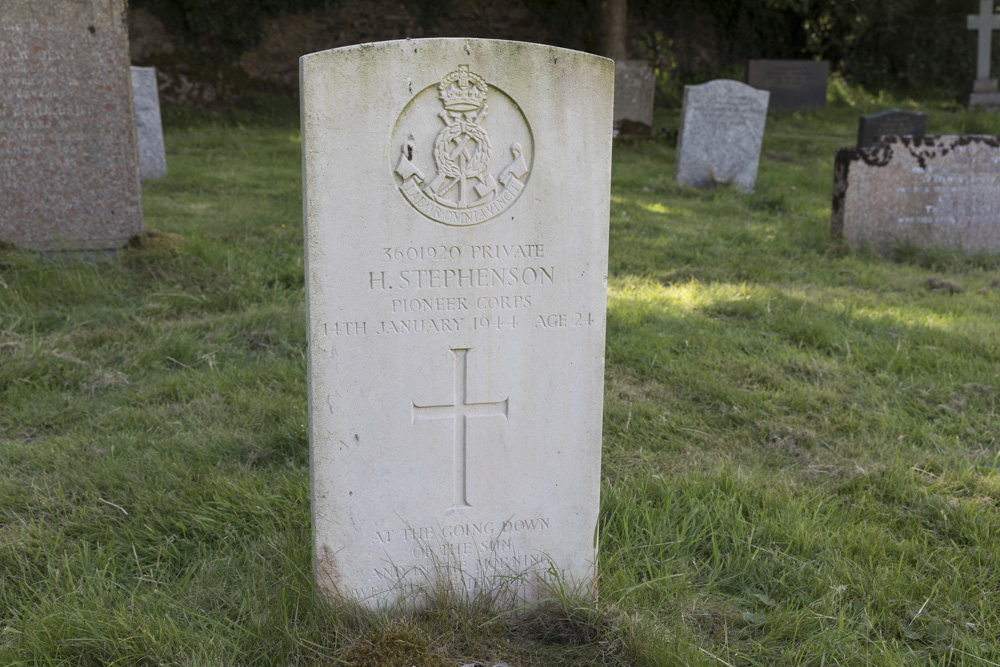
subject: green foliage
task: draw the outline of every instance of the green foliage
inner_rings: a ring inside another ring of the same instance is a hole
[[[339,6],[344,0],[213,0],[209,2],[202,0],[131,0],[131,7],[147,9],[159,18],[173,35],[177,36],[188,49],[200,57],[215,61],[230,61],[248,48],[257,44],[261,38],[264,20],[269,17],[299,11]]]
[[[678,34],[677,26],[698,30],[695,16],[710,17],[710,28],[702,27],[698,38],[716,51],[715,61],[709,70],[689,68],[679,73],[686,80],[702,80],[726,71],[741,71],[747,60],[755,58],[817,58],[830,60],[834,69],[853,82],[875,89],[887,88],[900,91],[933,91],[957,97],[972,81],[976,37],[965,29],[965,16],[976,9],[973,4],[956,0],[888,0],[884,2],[866,2],[862,0],[682,0],[666,3],[655,0],[631,0],[629,10],[647,30]],[[995,54],[995,63],[1000,63],[1000,54]]]
[[[651,57],[661,76],[661,101],[679,102],[681,83],[719,77],[742,79],[747,60],[754,58],[826,58],[848,81],[873,89],[941,94],[956,98],[968,87],[974,75],[975,36],[965,29],[965,16],[976,8],[961,0],[887,0],[883,2],[847,0],[629,0],[629,14],[640,29],[630,48]],[[132,0],[132,6],[152,10],[192,53],[203,60],[230,61],[260,40],[264,19],[286,13],[339,6],[346,0]],[[547,31],[553,44],[586,51],[590,42],[589,0],[525,0],[528,9]],[[447,29],[447,4],[430,0],[404,0],[404,5],[426,27],[433,25]],[[711,56],[710,63],[689,53],[677,58],[670,40],[684,34],[685,40]],[[1000,51],[994,55],[994,70],[1000,63]]]
[[[526,0],[526,4],[537,20],[546,27],[554,45],[580,50],[587,50],[590,45],[589,0]]]

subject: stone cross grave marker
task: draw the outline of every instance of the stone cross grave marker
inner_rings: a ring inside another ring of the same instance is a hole
[[[0,190],[4,197],[0,212],[0,240],[36,251],[115,249],[143,230],[141,196],[122,0],[4,0],[0,6],[0,150]]]
[[[155,67],[136,67],[132,66],[131,71],[131,80],[132,86],[141,180],[164,177],[167,173],[167,168]]]
[[[980,135],[944,135],[919,137],[886,137],[872,148],[842,148],[836,154],[831,226],[833,238],[842,238],[855,247],[868,247],[882,253],[903,245],[978,253],[1000,253],[1000,138]]]
[[[301,58],[311,463],[315,572],[319,587],[374,607],[398,602],[415,606],[442,587],[464,597],[486,592],[526,601],[542,596],[553,575],[585,590],[594,580],[601,445],[610,170],[614,67],[611,60],[554,47],[496,40],[426,39],[360,45],[311,54]]]
[[[871,147],[878,141],[879,137],[888,135],[905,136],[924,136],[926,129],[927,117],[925,113],[894,109],[891,109],[859,116],[859,123],[857,147]]]
[[[722,183],[731,183],[746,191],[753,191],[757,173],[767,112],[769,93],[736,81],[717,80],[695,86],[685,86],[675,165],[675,174],[678,181],[697,187],[706,187]]]
[[[747,83],[755,88],[770,91],[769,111],[795,111],[821,108],[825,106],[829,71],[829,61],[799,60],[750,60],[747,73]]]
[[[993,31],[1000,30],[1000,15],[993,14],[993,0],[980,0],[980,14],[967,16],[967,29],[977,31],[977,64],[976,79],[973,85],[973,91],[970,97],[970,107],[995,107],[1000,106],[1000,96],[997,79],[991,78],[990,74]]]

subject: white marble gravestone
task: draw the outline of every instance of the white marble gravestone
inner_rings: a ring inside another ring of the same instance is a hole
[[[488,591],[522,600],[541,597],[554,572],[568,585],[587,587],[594,577],[600,472],[613,85],[613,61],[550,46],[494,40],[426,39],[360,45],[306,55],[301,62],[312,498],[316,578],[322,589],[376,606],[398,602],[413,606],[443,587],[464,596]]]
[[[754,190],[768,108],[769,93],[733,80],[717,80],[695,86],[685,86],[674,172],[678,181],[698,187],[708,187],[716,184],[730,183],[746,191]]]
[[[131,66],[131,78],[141,180],[164,177],[167,173],[167,169],[155,67]]]

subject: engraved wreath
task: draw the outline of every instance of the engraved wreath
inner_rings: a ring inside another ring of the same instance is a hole
[[[423,94],[416,95],[401,115],[393,139],[401,153],[394,169],[400,191],[413,207],[431,219],[447,225],[464,226],[482,223],[499,215],[515,202],[526,184],[530,169],[531,134],[520,109],[504,94],[494,88],[495,97],[501,106],[504,120],[502,129],[515,135],[509,146],[510,157],[501,161],[499,169],[492,173],[494,152],[485,123],[491,109],[485,100],[491,89],[482,77],[462,65],[436,84],[437,98],[445,110],[436,113],[445,126],[438,131],[433,143],[422,137],[419,141],[406,129],[426,122],[426,104],[413,107]],[[431,166],[424,156],[429,154],[434,158]],[[437,172],[428,177],[430,167]]]

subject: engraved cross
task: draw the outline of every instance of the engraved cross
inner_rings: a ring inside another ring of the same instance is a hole
[[[428,419],[452,419],[454,423],[453,481],[454,493],[453,508],[471,507],[467,499],[467,420],[471,417],[502,416],[506,421],[508,414],[508,398],[495,402],[469,403],[467,391],[467,357],[471,348],[450,349],[454,357],[454,383],[452,403],[437,405],[419,405],[412,402],[412,423]]]

